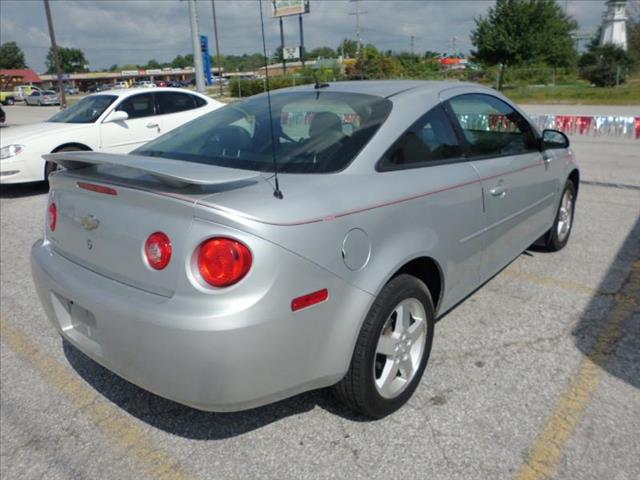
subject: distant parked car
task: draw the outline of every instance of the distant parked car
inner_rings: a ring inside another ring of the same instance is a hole
[[[19,85],[14,88],[15,99],[21,101],[26,101],[26,97],[34,91],[41,91],[41,89],[37,87],[30,85]]]
[[[166,81],[161,80],[158,80],[154,82],[157,87],[167,87],[168,85]]]
[[[122,89],[129,88],[127,82],[121,81],[119,82],[117,82],[110,87],[113,89]]]
[[[156,84],[150,81],[139,81],[141,82],[136,82],[135,87],[140,88],[155,88],[156,86]]]
[[[0,123],[5,123],[6,119],[6,115],[4,111],[0,105]]]
[[[53,105],[60,105],[60,100],[58,95],[55,91],[49,90],[44,90],[42,91],[33,91],[30,95],[26,97],[25,101],[27,105],[33,106],[34,105],[38,106]]]
[[[55,164],[44,162],[42,154],[73,150],[89,150],[105,152],[125,153],[197,117],[220,107],[221,103],[194,92],[166,88],[162,89],[124,89],[89,95],[65,110],[60,111],[46,122],[12,127],[4,130],[0,136],[0,184],[44,181],[55,168]]]
[[[110,88],[109,86],[102,84],[93,84],[95,85],[90,85],[86,90],[87,93],[94,93],[106,90]]]
[[[190,84],[188,81],[182,80],[174,80],[169,82],[168,86],[176,88],[188,88]]]
[[[79,93],[79,89],[77,87],[70,85],[65,85],[65,93],[68,95],[75,95]]]

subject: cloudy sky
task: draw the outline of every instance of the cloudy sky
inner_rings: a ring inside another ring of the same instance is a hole
[[[178,0],[93,0],[50,0],[58,45],[82,48],[92,69],[106,68],[113,64],[144,64],[151,58],[161,61],[169,61],[177,55],[191,52],[189,20],[187,2]],[[485,13],[488,7],[494,4],[494,0],[407,0],[401,1],[361,0],[359,9],[368,13],[361,15],[362,39],[383,49],[410,50],[410,35],[415,35],[415,50],[451,51],[453,36],[458,50],[468,52],[471,48],[469,33],[474,25],[474,18]],[[0,0],[0,43],[15,40],[24,51],[28,65],[39,72],[43,71],[49,40],[42,0]],[[258,0],[215,0],[222,54],[250,53],[261,51]],[[348,13],[355,11],[355,4],[347,0],[311,0],[311,13],[303,18],[306,49],[325,45],[335,48],[343,37],[355,38],[356,18]],[[558,0],[579,23],[581,31],[590,32],[596,29],[605,10],[605,0]],[[273,51],[279,44],[278,22],[271,18],[270,1],[263,0],[268,50]],[[197,0],[200,33],[213,36],[211,0]],[[298,26],[296,17],[285,18],[285,45],[292,46],[298,45]]]

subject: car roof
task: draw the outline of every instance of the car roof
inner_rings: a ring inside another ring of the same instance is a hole
[[[350,93],[359,93],[379,96],[387,98],[401,93],[407,91],[417,89],[438,92],[453,87],[478,87],[478,85],[473,83],[452,81],[400,80],[363,80],[359,81],[348,81],[332,82],[323,87],[321,91],[328,91]],[[314,84],[305,85],[283,89],[278,91],[287,91],[296,92],[314,90]]]
[[[156,87],[152,89],[144,87],[132,87],[134,88],[117,89],[113,89],[105,90],[89,95],[91,96],[102,95],[104,94],[115,95],[122,98],[127,97],[134,94],[141,93],[146,93],[161,92],[165,91],[187,93],[199,96],[205,98],[210,98],[206,96],[194,91],[190,90],[186,90],[182,88],[166,87]]]

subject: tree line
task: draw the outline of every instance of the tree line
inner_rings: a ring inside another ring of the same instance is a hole
[[[483,71],[497,71],[497,85],[501,90],[512,71],[550,69],[555,73],[558,69],[569,70],[598,86],[607,86],[622,83],[629,72],[640,65],[640,17],[632,18],[627,24],[628,51],[609,45],[599,46],[600,31],[596,33],[584,53],[579,54],[574,37],[578,27],[577,22],[565,13],[556,0],[496,0],[495,5],[489,8],[486,14],[475,19],[475,27],[470,35],[474,48],[469,58],[475,69]],[[304,54],[307,59],[344,57],[357,59],[348,67],[347,78],[430,78],[442,68],[436,60],[438,53],[430,51],[419,53],[384,51],[369,43],[359,48],[356,40],[344,39],[335,48],[324,46],[311,49]],[[239,55],[223,55],[221,61],[224,72],[255,71],[264,66],[266,58],[260,53]],[[166,62],[151,59],[145,64],[111,65],[110,71],[139,69],[182,68],[193,66],[193,54],[184,54]],[[81,49],[59,47],[62,69],[66,73],[89,72],[89,63]],[[0,44],[0,68],[26,68],[25,55],[15,42]],[[47,73],[56,72],[51,49],[46,58]],[[282,61],[282,50],[279,46],[267,63]],[[217,65],[216,59],[212,57],[212,65]]]

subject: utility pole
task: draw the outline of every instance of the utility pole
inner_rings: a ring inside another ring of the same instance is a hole
[[[356,6],[355,12],[348,13],[351,15],[355,15],[356,19],[356,28],[357,46],[357,50],[356,55],[358,56],[362,47],[362,42],[360,24],[360,16],[369,12],[360,10],[359,0],[352,0],[350,1],[355,2]]]
[[[195,0],[188,0],[193,50],[196,85],[197,92],[205,93],[205,83],[203,67],[202,53],[200,45],[200,38],[198,30],[196,4]]]
[[[300,58],[303,70],[304,70],[305,66],[305,57],[304,46],[303,27],[303,23],[302,14],[299,14],[299,20],[300,42]]]
[[[49,0],[44,0],[45,11],[47,20],[51,44],[53,54],[55,63],[57,78],[58,89],[59,91],[61,108],[66,108],[66,97],[62,77],[62,73],[59,54],[55,38],[54,30],[50,8]]]
[[[283,75],[287,76],[286,75],[286,60],[284,54],[284,47],[285,49],[284,40],[283,16],[279,16],[279,21],[280,34],[281,48],[282,59],[283,71]]]
[[[215,0],[211,0],[213,17],[214,34],[216,47],[216,61],[218,72],[219,87],[220,91],[220,96],[224,95],[223,94],[222,73],[221,55],[220,57],[219,41],[218,36],[216,15],[215,4]]]

